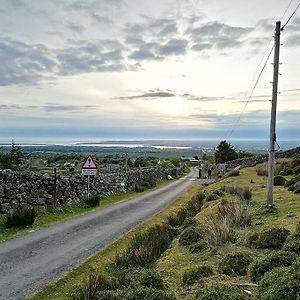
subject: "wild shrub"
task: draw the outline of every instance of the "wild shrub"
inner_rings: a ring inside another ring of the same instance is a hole
[[[95,273],[97,272],[92,272],[84,283],[79,294],[76,298],[76,299],[81,300],[92,300],[97,299],[97,293],[100,291],[110,290],[114,290],[119,287],[118,281],[114,278],[109,277],[108,275],[101,274]]]
[[[208,246],[207,241],[203,240],[201,240],[195,243],[190,245],[189,248],[189,252],[192,253],[200,253],[208,248]]]
[[[236,185],[229,185],[225,187],[225,192],[232,195],[241,195],[242,189],[240,186]]]
[[[199,224],[198,220],[193,217],[188,217],[184,220],[183,224],[183,228],[186,229],[190,227],[194,227],[199,225]]]
[[[209,202],[212,201],[217,200],[219,198],[218,194],[214,193],[209,193],[210,194],[207,194],[205,199],[207,199],[205,200]]]
[[[139,193],[143,192],[147,189],[142,185],[138,184],[136,184],[134,188],[134,192]]]
[[[296,167],[295,166],[294,170],[290,169],[293,171],[292,174],[286,174],[289,175],[294,175],[295,176],[300,175],[300,165]]]
[[[226,284],[213,283],[206,286],[198,292],[195,298],[195,300],[214,300],[212,299],[221,300],[250,300],[251,298],[244,290],[237,287]]]
[[[198,213],[201,209],[203,205],[203,202],[205,198],[205,194],[201,192],[199,192],[191,198],[186,205],[186,208],[189,214],[189,216],[193,216]]]
[[[293,252],[299,255],[300,253],[300,240],[298,239],[290,239],[292,240],[288,240],[285,244],[283,248],[284,251],[288,251]]]
[[[283,176],[279,175],[278,175],[274,177],[274,186],[284,186],[286,182],[286,180]]]
[[[190,285],[203,278],[213,275],[213,271],[211,266],[205,265],[200,266],[194,267],[185,271],[182,276],[182,283],[185,285]]]
[[[269,272],[264,275],[259,284],[259,299],[266,300],[275,300],[282,299],[295,300],[300,298],[298,298],[300,291],[300,281],[298,276],[295,276],[294,270],[290,267],[278,267]]]
[[[159,258],[162,253],[168,248],[172,240],[170,228],[169,224],[162,224],[158,225],[155,225],[144,231],[136,233],[132,239],[129,246],[122,255],[118,255],[115,262],[116,267],[145,267],[150,265]]]
[[[249,187],[244,187],[246,188],[243,188],[241,196],[242,199],[248,203],[251,201],[252,197],[252,192]]]
[[[203,239],[203,231],[201,227],[197,226],[195,227],[190,227],[186,229],[180,234],[179,239],[179,244],[182,245],[190,245],[202,239]]]
[[[293,169],[288,167],[285,167],[287,168],[283,168],[280,172],[279,175],[284,176],[289,176],[295,174]]]
[[[291,163],[291,166],[294,168],[298,166],[300,166],[300,158],[298,157],[299,158],[294,158]]]
[[[293,176],[289,181],[286,181],[285,186],[286,187],[290,188],[288,189],[292,191],[294,190],[294,188],[295,182],[296,184],[299,180],[300,182],[300,175],[295,175],[297,176]]]
[[[35,208],[25,207],[20,207],[11,211],[6,214],[5,226],[9,228],[12,227],[24,227],[33,225],[34,222],[37,216],[37,212]]]
[[[264,230],[256,235],[256,241],[253,240],[253,245],[261,249],[271,249],[280,250],[283,246],[290,232],[286,229],[284,228],[280,228],[274,227],[276,228],[269,228]]]
[[[283,251],[281,251],[273,254],[273,253],[261,259],[259,259],[253,262],[250,266],[250,270],[249,272],[251,280],[255,281],[256,282],[260,281],[266,272],[268,272],[277,267],[287,266],[291,266],[295,261],[297,257],[295,253]]]
[[[247,273],[247,269],[252,260],[251,256],[247,253],[238,252],[234,252],[227,255],[220,261],[219,265],[219,269],[220,273],[231,276],[245,276]]]
[[[168,218],[168,222],[170,225],[171,226],[175,227],[177,226],[181,226],[184,222],[188,215],[187,209],[182,207],[175,211],[177,212],[171,214]]]
[[[95,207],[99,206],[100,202],[102,197],[99,195],[92,195],[88,198],[84,199],[84,203],[89,207]]]
[[[256,172],[258,176],[268,176],[268,171],[267,166],[265,163],[264,165],[260,165],[256,168]]]

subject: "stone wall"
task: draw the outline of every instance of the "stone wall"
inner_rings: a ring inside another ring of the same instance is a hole
[[[57,180],[56,189],[53,175],[30,172],[19,172],[8,170],[0,170],[0,211],[4,212],[12,208],[16,208],[20,206],[24,206],[47,207],[52,205],[55,197],[59,205],[66,203],[76,203],[87,197],[87,178],[80,175],[58,175]],[[167,178],[167,175],[177,175],[182,171],[178,168],[168,169],[149,168],[145,169],[133,170],[121,173],[101,174],[101,173],[94,177],[90,177],[90,193],[105,196],[121,193],[134,189],[135,185],[138,185],[145,181],[154,180],[159,181]],[[124,187],[121,186],[121,182],[125,183]]]
[[[239,166],[242,168],[247,167],[251,167],[261,163],[267,162],[268,160],[268,154],[264,155],[242,159],[238,159],[231,161],[225,163],[226,171],[227,172],[231,171],[233,169]],[[288,158],[298,156],[300,155],[300,147],[298,147],[286,151],[282,151],[276,152],[276,158]],[[223,164],[219,164],[219,168],[222,169]]]

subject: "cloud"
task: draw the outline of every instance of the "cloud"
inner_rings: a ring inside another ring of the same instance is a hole
[[[155,91],[151,91],[138,95],[117,98],[117,99],[122,100],[126,100],[143,99],[160,98],[165,98],[176,97],[176,94],[173,93],[169,91],[163,91],[157,90]]]
[[[160,47],[158,51],[159,53],[160,54],[165,56],[174,55],[182,55],[186,53],[188,44],[187,40],[183,39],[171,39],[165,44]]]
[[[244,42],[244,38],[254,29],[250,27],[236,27],[215,21],[199,25],[195,27],[190,28],[187,32],[191,37],[191,38],[194,43],[192,49],[196,51],[202,51],[210,49],[214,49],[221,50],[241,46]]]

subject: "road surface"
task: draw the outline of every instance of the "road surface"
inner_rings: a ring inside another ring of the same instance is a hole
[[[159,189],[123,202],[72,219],[68,221],[50,226],[6,242],[0,243],[0,299],[22,299],[27,295],[31,294],[45,284],[63,274],[112,242],[135,226],[153,215],[169,205],[181,194],[188,188],[199,182],[196,178],[198,173],[194,168],[188,176]]]

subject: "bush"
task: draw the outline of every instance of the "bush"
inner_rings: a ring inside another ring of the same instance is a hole
[[[294,172],[291,174],[287,174],[290,175],[294,175],[295,176],[300,175],[300,166],[298,166],[293,169],[295,170],[290,169]]]
[[[117,291],[102,291],[98,293],[97,292],[96,298],[91,298],[94,300],[175,300],[177,299],[173,296],[163,291],[151,288],[147,288],[139,286],[135,287],[132,287],[125,290]],[[88,300],[90,299],[85,299]]]
[[[294,170],[291,168],[286,167],[284,168],[280,171],[279,175],[284,176],[289,176],[294,174]]]
[[[210,202],[211,201],[217,200],[219,197],[216,193],[211,193],[207,195],[206,196],[206,201]]]
[[[176,212],[176,213],[171,214],[168,218],[168,223],[171,224],[169,225],[174,227],[178,226],[181,226],[184,222],[187,217],[188,213],[186,208],[179,208]]]
[[[285,244],[283,248],[284,251],[288,251],[293,252],[299,255],[300,253],[300,240],[298,239],[291,239],[289,240],[285,243]]]
[[[213,275],[213,271],[211,267],[207,265],[205,265],[201,266],[195,267],[184,272],[182,278],[182,283],[185,285],[190,285],[199,280],[200,279]]]
[[[287,266],[291,266],[296,259],[296,254],[291,252],[281,251],[273,254],[270,254],[264,258],[258,260],[254,262],[250,265],[250,276],[251,280],[258,282],[263,277],[266,272],[268,272],[277,267]]]
[[[230,185],[225,187],[225,192],[229,194],[236,195],[241,195],[242,189],[240,186],[236,185]]]
[[[259,284],[259,293],[260,299],[265,300],[274,300],[283,299],[294,300],[299,299],[298,297],[300,290],[300,282],[298,277],[296,276],[291,267],[280,267],[274,269],[266,274],[262,279]]]
[[[279,175],[278,175],[274,177],[274,186],[284,186],[286,182],[286,180],[283,176]]]
[[[144,231],[136,233],[132,239],[128,248],[122,255],[118,255],[114,264],[118,267],[145,267],[150,265],[159,258],[162,253],[168,248],[172,240],[172,234],[170,226],[167,224],[163,224],[159,225],[155,225]]]
[[[135,185],[134,190],[134,192],[139,193],[144,192],[146,188],[144,186],[140,185]]]
[[[5,226],[8,227],[24,227],[33,225],[34,222],[37,216],[37,212],[35,208],[24,207],[20,207],[20,208],[15,209],[7,213],[5,222]]]
[[[99,206],[100,202],[100,201],[102,197],[98,195],[91,195],[90,197],[85,199],[84,202],[88,207],[95,207]]]
[[[241,289],[230,285],[214,283],[216,284],[213,284],[208,285],[203,289],[202,289],[197,293],[196,300],[245,300],[249,300],[251,299],[249,295]]]
[[[235,169],[233,170],[230,172],[229,172],[228,176],[231,177],[239,176],[240,172],[240,170],[239,169]]]
[[[182,245],[190,245],[194,243],[195,243],[201,239],[203,239],[203,233],[202,229],[198,226],[196,227],[191,227],[184,230],[181,234],[179,238],[179,244]]]
[[[208,245],[206,241],[202,240],[200,241],[199,241],[191,245],[190,245],[189,249],[190,253],[200,253],[209,247],[208,246]]]
[[[205,198],[205,194],[201,192],[198,193],[192,197],[190,201],[186,204],[186,208],[189,214],[189,216],[193,216],[198,213],[201,209],[203,205],[203,202]]]
[[[263,165],[261,165],[256,168],[256,172],[258,176],[268,176],[268,172],[267,165],[265,164]]]
[[[257,240],[252,242],[257,248],[266,249],[271,249],[280,250],[283,246],[290,232],[287,229],[283,228],[270,228],[263,231],[256,236]]]
[[[292,167],[294,168],[300,166],[300,158],[294,158],[291,163]]]
[[[189,217],[185,219],[183,223],[183,228],[186,229],[190,227],[194,227],[199,226],[199,224],[198,220],[197,220],[193,217]]]
[[[231,253],[227,255],[220,261],[219,265],[219,269],[220,273],[231,276],[245,276],[247,272],[247,269],[252,259],[249,254],[240,252],[234,252],[236,253]]]
[[[243,200],[246,200],[244,201],[249,202],[252,198],[252,191],[248,188],[250,187],[247,187],[243,189],[242,192],[241,196]]]
[[[106,275],[100,274],[94,272],[89,275],[89,276],[82,287],[79,296],[75,299],[82,300],[93,300],[98,298],[96,296],[99,291],[112,290],[116,289],[118,287],[118,283],[116,279],[115,278],[111,278]]]

